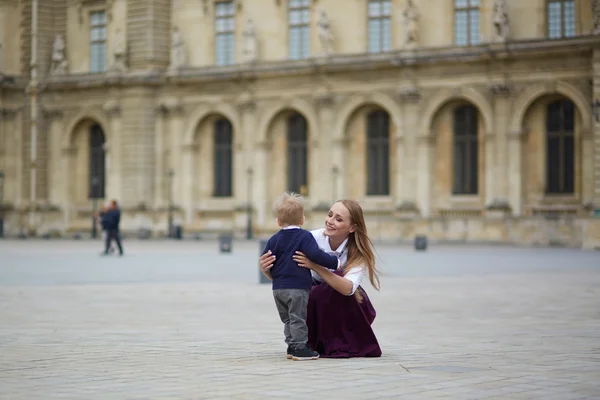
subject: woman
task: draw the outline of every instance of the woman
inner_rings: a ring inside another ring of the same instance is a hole
[[[368,297],[360,285],[364,276],[368,274],[371,283],[378,291],[380,286],[376,268],[372,243],[368,237],[362,209],[357,202],[350,200],[340,200],[332,205],[325,222],[325,229],[311,231],[318,244],[324,251],[334,253],[340,258],[342,267],[335,272],[310,262],[301,252],[293,257],[300,267],[310,268],[317,283],[311,291],[308,304],[307,321],[309,332],[309,346],[320,353],[321,357],[339,358],[356,357],[381,357],[381,350],[371,327],[376,314]],[[260,258],[260,268],[265,275],[269,277],[269,271],[276,259],[268,252]]]

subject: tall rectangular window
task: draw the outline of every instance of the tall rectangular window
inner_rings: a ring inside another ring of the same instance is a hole
[[[293,60],[304,59],[309,57],[310,53],[310,12],[309,8],[310,4],[310,0],[289,0],[289,58]]]
[[[235,7],[233,1],[220,1],[215,4],[216,11],[215,16],[215,55],[216,65],[220,66],[233,64],[235,59]]]
[[[214,125],[214,197],[228,197],[232,196],[232,182],[233,160],[233,144],[232,125],[226,118],[219,118]]]
[[[456,46],[461,46],[478,45],[480,42],[480,28],[479,30],[480,19],[479,0],[454,0],[454,10],[455,14],[454,29],[454,38]]]
[[[478,111],[474,106],[468,105],[458,107],[454,110],[453,127],[453,194],[458,195],[474,195],[478,193]]]
[[[549,0],[547,4],[547,32],[548,38],[559,38],[575,36],[576,32],[575,25],[575,0]]]
[[[368,114],[367,119],[367,155],[367,195],[390,195],[390,172],[389,155],[390,143],[389,134],[390,130],[389,115],[386,111],[379,109]]]
[[[90,13],[90,71],[93,73],[102,72],[106,71],[106,13],[103,11],[99,11]]]
[[[390,0],[370,0],[368,6],[368,21],[369,53],[376,53],[388,51],[391,49],[391,11]]]
[[[560,100],[550,103],[547,107],[546,126],[547,130],[546,145],[547,149],[546,162],[546,192],[549,194],[573,194],[575,189],[575,106],[571,101],[565,100]]]

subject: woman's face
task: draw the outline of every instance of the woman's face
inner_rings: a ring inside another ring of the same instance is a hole
[[[353,233],[355,229],[351,222],[350,211],[340,202],[336,202],[331,207],[325,221],[325,235],[335,239],[335,238],[344,240],[352,231]]]

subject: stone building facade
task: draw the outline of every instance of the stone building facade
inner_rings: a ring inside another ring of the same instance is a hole
[[[372,239],[406,240],[423,233],[434,239],[596,247],[600,242],[600,6],[596,0],[436,0],[436,7],[423,0],[0,0],[0,169],[4,174],[1,200],[6,235],[89,232],[92,212],[108,199],[118,199],[123,210],[122,227],[127,233],[145,229],[164,236],[170,209],[175,223],[189,233],[246,232],[249,222],[254,235],[268,234],[277,228],[271,210],[273,199],[285,190],[301,191],[307,198],[307,227],[319,226],[334,198],[356,198],[364,208]]]

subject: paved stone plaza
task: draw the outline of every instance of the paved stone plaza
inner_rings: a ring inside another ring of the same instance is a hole
[[[282,330],[268,285],[258,284],[257,242],[235,242],[233,254],[219,255],[215,241],[160,242],[126,242],[126,256],[99,257],[100,242],[82,241],[0,241],[0,399],[315,399],[600,399],[600,253],[568,249],[524,249],[504,247],[432,247],[427,253],[416,253],[409,247],[378,246],[383,271],[381,291],[366,287],[378,312],[374,327],[384,353],[381,359],[322,360],[297,363],[286,359]]]

